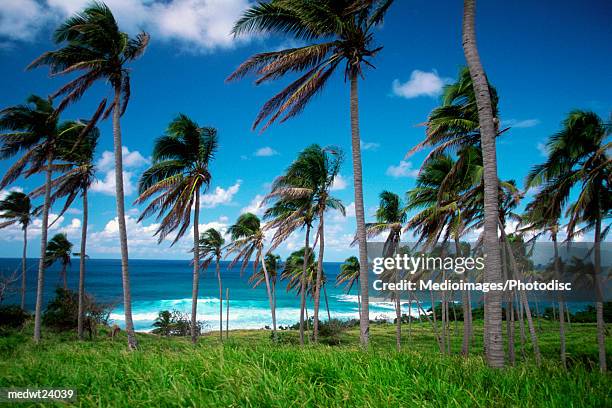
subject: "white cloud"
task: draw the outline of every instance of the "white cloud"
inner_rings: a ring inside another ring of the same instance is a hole
[[[138,168],[150,163],[150,160],[146,158],[138,151],[130,151],[126,146],[122,146],[122,162],[124,168]],[[103,171],[105,172],[114,169],[114,152],[110,151],[103,151],[101,158],[97,161],[96,166],[99,171]]]
[[[104,151],[99,159],[96,163],[97,170],[103,174],[96,179],[91,188],[91,191],[114,196],[115,194],[115,184],[114,153],[111,151]],[[150,160],[146,158],[138,151],[130,151],[126,146],[122,146],[122,155],[124,171],[123,172],[124,194],[128,196],[135,192],[136,188],[133,179],[135,174],[132,170],[138,169],[150,163]]]
[[[541,142],[539,142],[536,146],[541,155],[541,156],[546,157],[548,156],[548,152],[547,148],[545,144]]]
[[[270,147],[263,147],[254,152],[254,156],[259,157],[267,157],[274,156],[279,154],[277,151]]]
[[[343,190],[346,188],[348,184],[346,180],[342,175],[338,174],[334,179],[333,183],[330,190],[335,191]]]
[[[49,216],[49,239],[56,233],[63,232],[67,234],[70,240],[75,241],[80,238],[81,226],[81,220],[78,218],[72,218],[68,224],[64,224],[66,217],[62,216],[58,218],[58,214],[50,213]],[[15,224],[2,229],[0,236],[0,241],[21,241],[23,238],[23,232],[19,224]],[[41,230],[42,222],[41,218],[36,217],[28,227],[28,238],[33,239],[41,235]]]
[[[40,22],[45,20],[45,11],[41,5],[35,0],[3,0],[0,3],[0,36],[12,41],[30,41],[34,39],[39,27]]]
[[[420,170],[416,169],[412,169],[412,162],[402,160],[397,166],[392,165],[387,168],[386,173],[387,175],[396,178],[405,177],[409,177],[416,178]]]
[[[201,207],[206,208],[214,208],[220,205],[223,205],[231,203],[235,194],[238,192],[242,183],[242,180],[237,180],[235,184],[225,189],[217,186],[213,192],[205,194],[201,196]]]
[[[410,99],[421,96],[425,96],[434,97],[439,95],[442,91],[443,87],[448,80],[439,76],[435,70],[431,72],[426,72],[418,70],[413,70],[408,81],[403,83],[399,79],[395,79],[392,84],[392,87],[394,95]]]
[[[346,218],[354,218],[355,216],[355,204],[356,203],[352,202],[346,206],[345,207],[345,215],[344,215],[339,211],[335,210],[331,212],[331,220],[334,222],[341,222],[346,221]]]
[[[375,151],[380,147],[380,144],[375,142],[365,142],[364,140],[360,140],[360,145],[362,150],[366,151],[370,150]]]
[[[106,4],[110,7],[123,30],[133,34],[141,30],[145,30],[151,33],[154,40],[175,41],[183,45],[187,51],[208,51],[220,48],[231,48],[238,42],[247,42],[250,38],[235,39],[231,34],[231,29],[244,10],[252,4],[247,0],[105,0]],[[91,0],[1,0],[0,5],[0,35],[12,41],[30,41],[42,30],[81,10],[89,4]]]
[[[502,121],[502,125],[505,126],[515,128],[528,128],[536,126],[542,122],[538,119],[530,119],[520,120],[514,119],[510,119],[508,120]]]
[[[262,216],[265,210],[265,208],[261,205],[263,201],[265,195],[257,194],[251,201],[248,206],[244,207],[241,209],[241,213],[247,213],[247,212],[255,214],[255,215]]]
[[[96,179],[89,190],[93,192],[98,192],[104,194],[113,196],[116,195],[115,170],[114,169],[106,172],[102,179]],[[134,184],[132,180],[134,175],[132,172],[124,171],[123,174],[123,182],[124,194],[127,196],[131,195],[135,190]]]

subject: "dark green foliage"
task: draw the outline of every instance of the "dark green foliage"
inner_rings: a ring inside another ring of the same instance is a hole
[[[165,310],[159,312],[158,316],[153,324],[154,328],[151,333],[167,336],[191,336],[191,319],[189,315],[176,310],[171,311]],[[202,331],[207,325],[205,322],[199,321],[196,324],[197,335],[199,336]]]
[[[67,289],[57,288],[55,292],[56,296],[48,304],[42,317],[43,324],[53,330],[58,331],[68,331],[76,329],[77,325],[78,311],[78,296],[77,292]],[[113,306],[108,304],[97,303],[91,295],[85,294],[85,313],[86,319],[90,319],[99,324],[108,324],[108,317]]]
[[[6,330],[13,329],[21,329],[27,320],[30,316],[26,311],[22,309],[17,305],[4,305],[0,307],[0,335]]]

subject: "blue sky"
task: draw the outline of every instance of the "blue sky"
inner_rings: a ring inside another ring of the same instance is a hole
[[[123,30],[133,33],[142,28],[150,32],[153,38],[146,54],[132,66],[132,98],[122,122],[128,204],[133,202],[137,179],[148,163],[154,141],[178,112],[187,114],[201,124],[218,128],[221,147],[212,165],[213,181],[204,201],[202,226],[227,227],[246,209],[254,209],[269,183],[283,171],[300,150],[312,143],[339,145],[350,156],[348,88],[340,72],[300,116],[260,134],[250,129],[260,106],[279,89],[286,81],[255,87],[251,78],[230,84],[223,81],[241,61],[254,53],[297,44],[289,39],[270,36],[234,40],[227,34],[234,20],[250,2],[246,0],[108,0]],[[612,4],[606,0],[577,2],[572,0],[531,2],[526,0],[509,2],[478,2],[477,29],[481,56],[489,77],[499,91],[501,120],[513,128],[498,141],[499,177],[521,182],[529,168],[543,159],[541,145],[558,127],[565,114],[573,108],[590,109],[607,118],[612,110],[612,47]],[[387,189],[402,195],[414,185],[415,174],[426,152],[404,159],[405,153],[425,136],[420,125],[437,103],[441,85],[455,77],[464,60],[461,45],[461,1],[396,1],[376,39],[384,48],[375,60],[376,70],[368,70],[360,86],[360,98],[366,214],[372,216],[380,190]],[[21,103],[30,93],[49,95],[67,79],[48,77],[46,70],[24,71],[25,66],[41,53],[54,47],[49,38],[55,24],[88,2],[81,0],[3,0],[0,4],[0,107]],[[90,196],[89,254],[93,257],[118,258],[112,174],[108,163],[112,146],[112,132],[108,121],[101,124],[102,137],[98,148],[99,180]],[[131,208],[128,221],[131,257],[138,258],[188,258],[189,237],[171,248],[166,244],[156,245],[154,218],[137,225],[138,208]],[[347,218],[329,214],[326,260],[340,261],[356,251],[348,247],[354,230],[355,217],[350,210]],[[100,83],[77,104],[65,111],[64,119],[89,117],[102,97],[111,95],[108,86]],[[20,256],[22,238],[17,230],[0,230],[0,257]],[[66,231],[75,245],[79,242],[80,203],[57,224],[54,231]],[[347,159],[335,192],[349,208],[353,201],[351,165]],[[20,179],[12,187],[26,191],[41,184],[41,178]],[[279,250],[284,255],[302,245],[298,234]],[[38,257],[37,230],[34,225],[28,254]],[[0,172],[4,172],[10,163],[2,162]]]

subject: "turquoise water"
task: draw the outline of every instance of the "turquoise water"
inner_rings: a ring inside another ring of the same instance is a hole
[[[160,310],[177,310],[187,313],[191,313],[192,268],[188,260],[147,260],[133,259],[128,262],[131,280],[133,317],[136,330],[148,331]],[[247,269],[242,277],[238,267],[228,269],[228,262],[222,262],[223,296],[226,288],[230,288],[230,329],[246,328],[253,329],[271,326],[271,314],[264,284],[257,288],[250,287],[248,280],[253,268]],[[116,305],[110,316],[116,324],[123,325],[121,273],[119,260],[89,259],[86,263],[86,291],[92,294],[98,301],[111,302]],[[340,270],[340,263],[324,263],[324,269],[328,280],[327,291],[331,316],[343,319],[358,318],[357,287],[349,294],[334,285],[336,277]],[[208,331],[218,329],[219,306],[218,285],[213,265],[208,271],[201,274],[198,308],[198,319],[206,322]],[[277,323],[282,326],[299,322],[299,297],[294,293],[286,293],[286,283],[281,281],[277,286]],[[37,259],[27,259],[27,309],[34,310],[37,266]],[[60,265],[54,265],[46,271],[44,298],[45,302],[51,298],[56,287],[61,284],[59,277]],[[395,315],[393,305],[388,302],[373,302],[370,308],[370,318],[392,319]],[[74,259],[68,274],[68,286],[76,291],[78,283],[78,259]],[[21,259],[0,259],[0,268],[4,273],[21,268]],[[320,317],[327,320],[324,299],[322,295]],[[4,303],[19,303],[19,299],[14,295]],[[309,315],[312,315],[312,300],[308,300]],[[403,308],[403,313],[409,312],[407,303]],[[412,312],[415,316],[417,312],[415,307]]]

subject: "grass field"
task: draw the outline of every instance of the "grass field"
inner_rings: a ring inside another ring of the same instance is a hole
[[[595,326],[591,324],[573,324],[568,334],[569,371],[563,371],[558,364],[558,339],[555,325],[546,321],[539,336],[545,363],[539,368],[534,365],[530,349],[526,350],[528,360],[503,370],[488,369],[480,356],[483,347],[476,342],[473,356],[467,359],[457,356],[440,356],[428,323],[413,324],[410,337],[405,326],[402,353],[395,352],[394,326],[385,324],[371,326],[372,348],[365,353],[358,347],[358,328],[343,332],[339,346],[311,345],[304,348],[289,344],[288,337],[297,338],[297,332],[283,332],[281,344],[273,344],[267,331],[229,331],[230,338],[221,345],[217,332],[204,336],[196,347],[184,338],[165,338],[139,333],[140,351],[127,353],[124,336],[114,342],[102,335],[95,341],[77,342],[68,334],[59,335],[47,334],[39,346],[31,342],[29,329],[0,338],[0,387],[75,387],[78,391],[78,406],[157,407],[175,406],[222,407],[385,407],[458,406],[481,407],[612,407],[612,375],[600,375],[588,360],[596,361]],[[476,340],[481,339],[482,323],[477,322]],[[453,351],[458,351],[460,339],[456,336]],[[521,360],[521,351],[517,341],[517,357]],[[612,345],[608,338],[608,354],[612,349]]]

